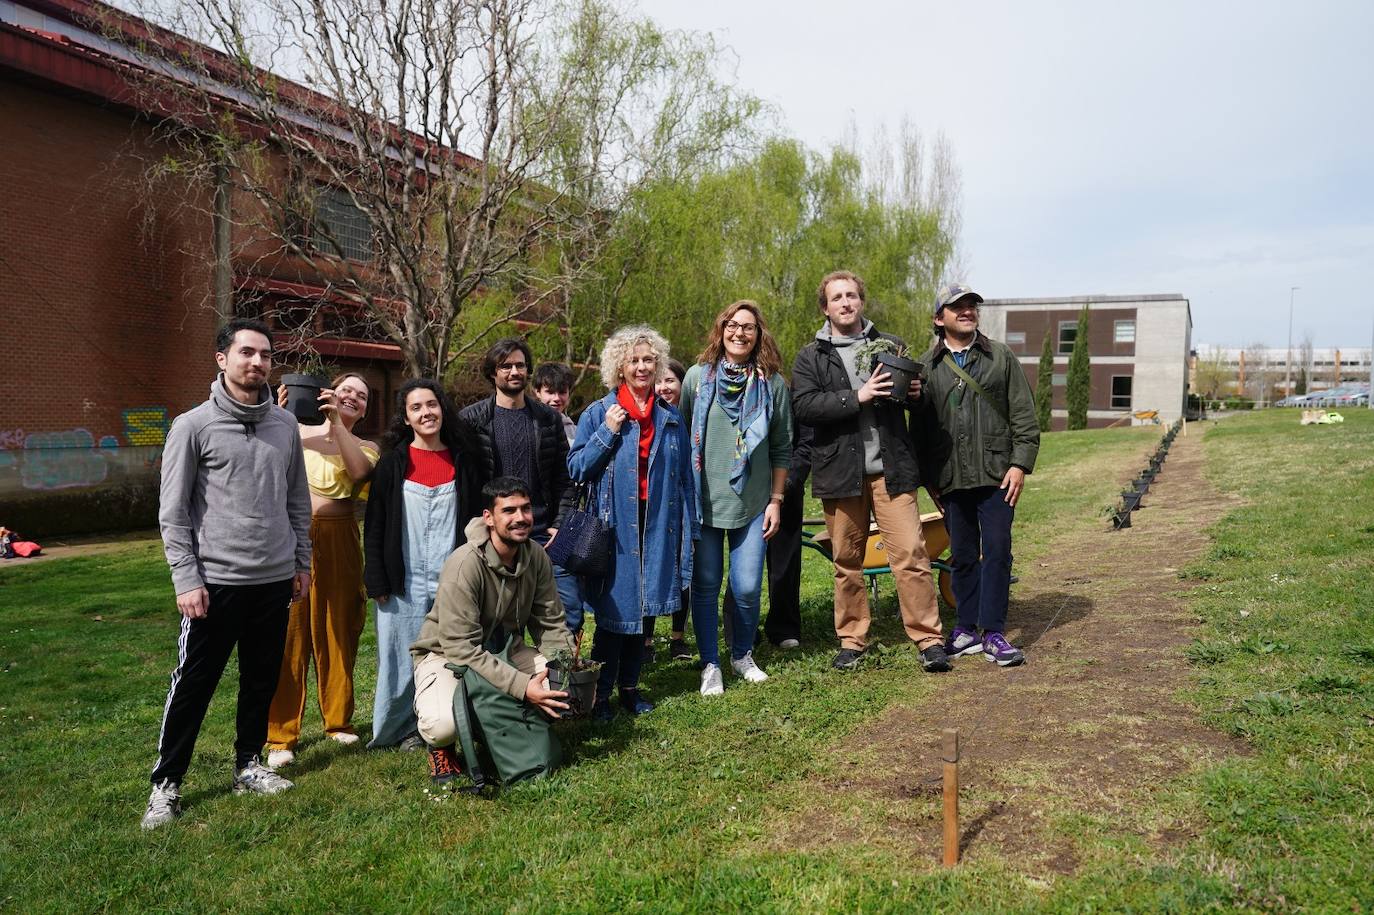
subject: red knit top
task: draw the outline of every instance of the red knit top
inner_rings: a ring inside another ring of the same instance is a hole
[[[456,475],[453,458],[447,447],[435,452],[416,447],[413,442],[409,445],[405,479],[433,488],[455,480]]]

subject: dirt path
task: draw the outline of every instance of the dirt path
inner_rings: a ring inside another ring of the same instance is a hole
[[[1112,825],[1156,845],[1174,842],[1190,833],[1188,820],[1146,821],[1139,812],[1146,795],[1202,762],[1247,751],[1245,744],[1201,725],[1194,711],[1173,697],[1190,675],[1181,650],[1198,628],[1184,604],[1178,570],[1202,554],[1209,544],[1202,530],[1237,503],[1213,489],[1204,476],[1201,437],[1178,438],[1129,531],[1109,532],[1109,521],[1058,539],[1033,568],[1017,568],[1022,582],[1013,589],[1009,637],[1028,654],[1026,666],[1002,670],[977,658],[961,659],[927,703],[891,709],[836,749],[838,776],[824,779],[816,795],[835,808],[833,817],[790,817],[784,842],[816,848],[837,841],[901,845],[918,861],[937,862],[940,852],[938,736],[942,727],[959,727],[964,747],[962,806],[963,842],[968,860],[996,857],[1029,874],[1068,873],[1077,867],[1074,815],[1110,816]]]
[[[121,533],[84,535],[56,538],[35,538],[44,549],[40,555],[28,558],[0,561],[0,572],[7,568],[18,568],[31,564],[59,559],[101,554],[125,549],[133,545],[160,541],[159,532],[155,529]]]

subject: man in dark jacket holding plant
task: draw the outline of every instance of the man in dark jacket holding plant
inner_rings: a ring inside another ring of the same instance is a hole
[[[905,349],[900,339],[879,333],[864,317],[865,295],[863,280],[846,270],[827,274],[818,288],[818,306],[826,321],[813,340],[799,351],[793,368],[793,405],[798,422],[814,428],[811,456],[813,494],[822,501],[835,567],[835,627],[842,646],[831,666],[843,670],[853,669],[867,647],[871,615],[861,568],[869,533],[869,510],[875,515],[895,582],[905,632],[920,648],[924,670],[933,672],[950,670],[943,643],[935,591],[915,498],[920,476],[908,423],[908,411],[920,404],[921,381],[912,380],[905,405],[891,399],[893,376],[872,364],[876,348]]]
[[[1024,654],[1005,639],[1011,568],[1011,526],[1026,474],[1032,472],[1040,443],[1033,394],[1018,359],[1005,344],[992,340],[978,330],[978,308],[984,299],[966,285],[950,284],[938,291],[934,318],[936,338],[924,361],[927,367],[926,398],[912,426],[927,489],[942,507],[949,532],[958,623],[945,648],[951,657],[979,654],[1003,667],[1023,664]]]

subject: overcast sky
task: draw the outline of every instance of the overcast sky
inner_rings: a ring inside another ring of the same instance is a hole
[[[1374,326],[1374,4],[1373,0],[1284,2],[1003,2],[955,0],[790,0],[640,0],[638,8],[664,26],[712,32],[737,55],[739,85],[776,105],[785,130],[820,149],[843,139],[852,121],[864,136],[882,122],[895,130],[904,116],[929,135],[941,130],[952,143],[963,180],[963,248],[968,280],[987,297],[1178,292],[1191,299],[1195,344],[1244,345],[1258,340],[1282,347],[1287,340],[1290,288],[1296,285],[1293,341],[1310,332],[1316,345],[1368,348]]]

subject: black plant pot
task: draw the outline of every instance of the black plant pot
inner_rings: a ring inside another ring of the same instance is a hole
[[[1130,511],[1124,510],[1114,515],[1113,520],[1114,528],[1118,530],[1131,527],[1131,515]]]
[[[920,375],[923,370],[923,364],[892,353],[879,353],[874,360],[874,373],[880,364],[891,377],[892,386],[889,398],[896,403],[907,403],[910,382]]]
[[[594,703],[596,686],[600,671],[599,663],[590,669],[574,670],[566,675],[559,663],[555,662],[548,665],[548,685],[552,690],[568,692],[566,701],[570,707],[563,717],[576,718],[583,717],[589,713]]]
[[[1123,508],[1127,511],[1133,511],[1138,508],[1144,493],[1143,491],[1123,492],[1122,496],[1123,502]]]
[[[287,402],[286,409],[294,415],[301,424],[310,425],[322,423],[324,418],[319,409],[319,396],[328,383],[327,379],[311,374],[288,373],[282,376],[281,383],[287,387]]]

